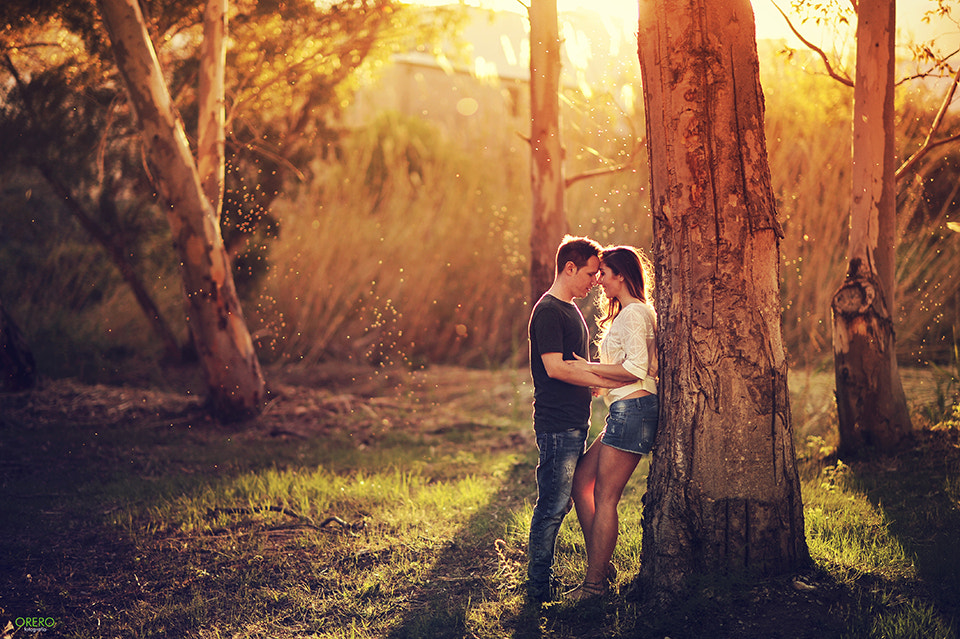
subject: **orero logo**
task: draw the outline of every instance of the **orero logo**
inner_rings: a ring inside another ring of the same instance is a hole
[[[15,622],[17,629],[22,629],[28,632],[37,632],[44,631],[55,626],[56,622],[54,618],[50,617],[16,617]]]

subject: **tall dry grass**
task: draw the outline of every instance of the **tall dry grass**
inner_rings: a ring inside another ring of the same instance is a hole
[[[898,191],[898,236],[900,240],[897,256],[897,332],[901,360],[909,364],[923,364],[927,362],[952,363],[958,336],[957,323],[960,315],[960,235],[947,225],[956,223],[960,209],[960,182],[957,178],[960,154],[956,148],[942,148],[932,153],[911,173],[902,178]],[[900,145],[900,157],[906,157],[915,152],[928,132],[939,94],[921,96],[906,94],[897,112],[903,134]],[[960,127],[955,120],[947,131],[955,133]]]
[[[527,273],[530,214],[527,125],[522,107],[516,115],[482,105],[474,116],[443,122],[384,112],[354,128],[338,155],[316,160],[310,180],[291,189],[274,207],[282,230],[269,250],[267,273],[261,287],[245,301],[244,310],[265,361],[359,360],[415,366],[429,362],[478,366],[522,363],[526,357]],[[781,268],[784,336],[793,366],[829,367],[832,358],[830,300],[844,274],[851,185],[851,90],[793,60],[769,55],[762,62],[769,161],[785,233]],[[45,370],[60,376],[116,368],[103,354],[155,353],[154,340],[129,292],[115,276],[105,277],[99,249],[88,247],[88,258],[73,256],[70,268],[56,266],[62,252],[48,251],[49,265],[8,274],[7,281],[25,285],[3,290],[5,302],[22,321]],[[958,312],[959,236],[946,227],[958,208],[957,164],[938,152],[901,186],[898,199],[900,233],[896,324],[900,361],[907,366],[949,360]],[[641,148],[625,171],[576,182],[566,192],[566,207],[572,233],[591,235],[604,244],[633,244],[647,249],[652,245],[646,152]],[[570,92],[565,99],[563,117],[567,175],[629,160],[634,142],[644,134],[642,114],[617,106],[615,98],[598,93],[589,100]],[[898,148],[902,157],[913,151],[936,110],[935,100],[902,91],[898,96]],[[185,335],[175,273],[165,273],[152,282],[163,310],[180,335]],[[91,291],[97,298],[57,305]],[[455,108],[456,101],[433,109]]]
[[[782,289],[784,337],[794,366],[830,366],[832,358],[830,301],[844,276],[848,260],[847,243],[852,185],[852,90],[816,71],[818,63],[805,66],[802,58],[785,59],[775,55],[762,67],[767,109],[767,142],[773,182],[785,235],[782,245]],[[949,358],[957,319],[960,258],[957,235],[947,228],[947,222],[955,218],[958,205],[955,163],[944,153],[935,153],[912,175],[898,183],[897,286],[895,302],[898,357],[903,365],[920,365]],[[906,157],[916,149],[936,111],[936,95],[906,85],[897,91],[897,157]]]
[[[851,116],[852,92],[829,78],[806,72],[791,60],[780,59],[779,63],[764,64],[762,77],[766,106],[766,134],[771,177],[784,234],[781,244],[781,291],[784,339],[793,365],[819,365],[831,355],[830,300],[844,276],[847,232],[851,192]]]
[[[480,366],[521,363],[526,355],[526,325],[530,308],[526,279],[529,239],[528,149],[516,133],[494,120],[473,139],[412,117],[389,113],[381,116],[345,143],[341,160],[316,163],[313,180],[293,198],[274,207],[281,226],[280,239],[271,251],[269,271],[262,294],[253,308],[254,329],[268,358],[290,361],[356,358],[379,363],[415,366],[431,361]],[[649,236],[649,213],[644,217],[634,168],[572,186],[567,197],[571,233],[589,234],[603,242],[639,243]],[[625,155],[628,143],[619,137],[609,155]],[[597,117],[583,110],[571,113],[571,119]],[[611,143],[598,135],[594,146]]]
[[[528,149],[519,136],[523,122],[491,117],[468,132],[395,114],[382,116],[347,143],[343,161],[317,164],[314,181],[276,209],[282,220],[281,238],[271,253],[271,270],[256,317],[261,333],[272,337],[270,355],[285,360],[355,357],[386,363],[446,362],[473,365],[516,363],[525,356],[525,327],[529,311],[526,278],[529,229]],[[798,59],[768,58],[763,66],[769,160],[784,229],[782,275],[784,337],[793,366],[828,367],[832,358],[830,302],[845,273],[851,190],[851,139],[852,91],[829,78],[804,68]],[[960,259],[954,233],[946,231],[957,193],[934,205],[928,180],[918,178],[901,188],[897,321],[900,361],[910,365],[944,358],[956,316],[957,281]],[[567,191],[566,206],[572,232],[591,235],[603,243],[627,243],[649,248],[651,237],[645,152],[641,150],[628,171],[576,182]],[[568,176],[603,165],[603,156],[628,160],[631,142],[643,132],[642,115],[626,115],[601,96],[602,108],[574,98],[566,100],[564,118]],[[934,106],[903,92],[900,105],[900,148],[910,147],[922,130],[908,123],[928,121]],[[944,164],[935,160],[922,169],[929,174]]]
[[[281,221],[281,239],[274,248],[263,299],[270,303],[258,305],[258,322],[275,338],[270,351],[279,359],[315,361],[327,358],[360,358],[390,364],[451,360],[473,365],[505,360],[518,349],[522,315],[511,310],[524,306],[524,244],[522,233],[523,185],[513,178],[522,168],[522,157],[483,157],[449,143],[440,129],[418,120],[389,114],[345,145],[342,162],[317,163],[314,180],[293,200],[283,202],[275,209]]]

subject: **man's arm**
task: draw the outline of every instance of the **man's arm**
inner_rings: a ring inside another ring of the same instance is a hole
[[[607,379],[587,370],[582,369],[563,359],[562,353],[544,353],[541,357],[548,376],[554,379],[578,386],[602,388],[617,388],[623,386],[624,382]]]
[[[640,379],[635,373],[629,371],[621,364],[603,364],[596,362],[591,362],[575,355],[576,359],[573,362],[567,361],[567,365],[571,364],[579,370],[591,372],[609,380],[618,382],[622,385],[630,384]]]

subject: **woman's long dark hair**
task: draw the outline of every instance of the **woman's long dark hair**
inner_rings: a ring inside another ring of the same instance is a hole
[[[601,265],[608,267],[614,275],[623,276],[625,285],[632,296],[646,303],[648,299],[648,293],[652,298],[652,292],[649,260],[636,249],[629,246],[614,246],[603,249],[600,254]],[[598,304],[603,316],[599,323],[601,330],[605,330],[622,309],[618,299],[608,299],[601,294],[598,298]]]

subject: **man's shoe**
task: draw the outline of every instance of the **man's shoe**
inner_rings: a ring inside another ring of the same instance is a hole
[[[552,578],[549,584],[537,584],[528,581],[526,584],[526,592],[528,601],[535,603],[544,603],[557,600],[562,590],[560,582],[556,578]]]

